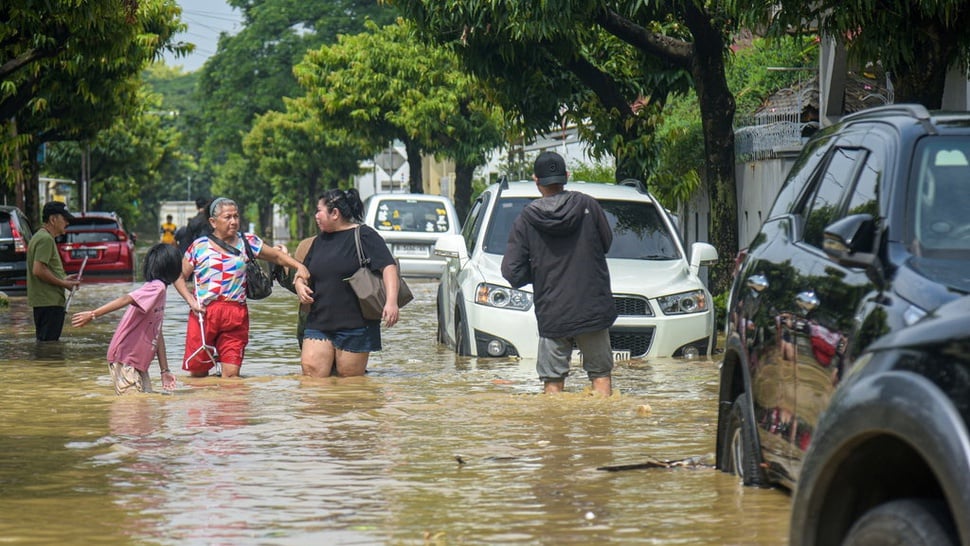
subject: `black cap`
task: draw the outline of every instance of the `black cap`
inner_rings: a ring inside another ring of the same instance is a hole
[[[65,203],[58,201],[49,201],[44,205],[42,213],[42,221],[46,222],[51,215],[60,214],[69,222],[74,221],[74,216],[69,211]]]
[[[567,179],[567,173],[564,159],[557,153],[550,151],[545,151],[540,154],[535,161],[534,166],[534,173],[541,185],[565,184]]]

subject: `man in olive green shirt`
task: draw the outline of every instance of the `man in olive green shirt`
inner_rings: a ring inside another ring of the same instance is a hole
[[[36,337],[37,341],[58,341],[61,334],[66,312],[66,304],[65,289],[71,289],[79,285],[74,275],[66,276],[54,238],[65,233],[68,225],[73,217],[63,202],[52,201],[45,204],[42,214],[43,225],[33,236],[28,244],[27,255],[27,303],[33,309]]]

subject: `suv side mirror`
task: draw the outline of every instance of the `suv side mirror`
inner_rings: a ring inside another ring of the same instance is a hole
[[[705,265],[713,265],[718,259],[718,254],[716,248],[708,243],[700,242],[696,242],[691,245],[691,253],[689,265],[691,273],[696,276],[698,274],[700,266]]]
[[[882,265],[875,248],[876,232],[876,223],[871,214],[857,214],[845,217],[827,226],[824,231],[823,251],[839,264],[848,267],[864,268],[870,280],[880,289],[884,288],[885,282],[882,272]]]
[[[468,252],[463,235],[452,234],[439,237],[436,241],[434,247],[434,255],[449,258],[458,259],[462,265],[468,258]]]

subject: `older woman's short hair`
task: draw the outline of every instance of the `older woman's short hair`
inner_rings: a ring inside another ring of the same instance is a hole
[[[220,197],[213,200],[210,205],[209,215],[212,217],[217,216],[219,211],[221,211],[222,208],[230,206],[234,207],[238,209],[237,203],[231,199],[223,197]]]

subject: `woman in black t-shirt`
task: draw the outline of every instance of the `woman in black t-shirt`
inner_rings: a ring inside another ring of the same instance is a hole
[[[355,230],[359,229],[363,255],[370,260],[368,268],[383,276],[387,297],[382,318],[386,326],[390,327],[397,323],[400,314],[397,304],[398,272],[396,264],[382,237],[369,226],[359,225],[363,212],[363,204],[357,191],[333,189],[326,192],[318,201],[315,219],[321,232],[315,239],[304,262],[310,273],[310,279],[296,278],[295,283],[307,283],[312,291],[314,299],[307,318],[301,361],[304,375],[317,377],[338,376],[359,376],[365,373],[370,352],[381,349],[380,320],[367,320],[362,316],[357,297],[346,279],[350,277],[360,268],[355,239]]]

